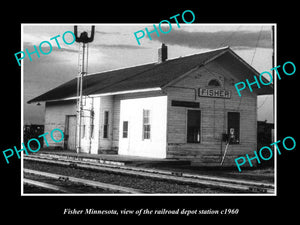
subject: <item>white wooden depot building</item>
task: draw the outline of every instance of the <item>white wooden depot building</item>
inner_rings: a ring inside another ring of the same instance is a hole
[[[220,162],[221,157],[224,153],[226,143],[223,138],[224,134],[233,133],[235,138],[231,140],[226,159],[224,164],[234,164],[234,160],[238,155],[253,154],[257,144],[257,95],[274,94],[272,85],[254,89],[251,93],[248,89],[243,90],[241,98],[234,87],[235,83],[248,79],[252,81],[254,75],[259,76],[258,72],[228,47],[221,48],[201,53],[173,59],[167,59],[167,46],[161,45],[157,62],[93,74],[85,76],[83,82],[84,108],[82,116],[81,137],[81,151],[90,154],[110,153],[114,152],[121,155],[139,156],[157,158],[174,158],[189,159],[201,165]],[[58,128],[64,131],[65,137],[64,141],[57,143],[48,141],[51,148],[58,147],[65,149],[75,150],[76,116],[76,101],[77,79],[75,78],[29,101],[28,103],[45,101],[45,132],[50,132],[53,128]]]

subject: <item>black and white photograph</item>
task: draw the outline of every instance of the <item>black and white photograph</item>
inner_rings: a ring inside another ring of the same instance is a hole
[[[276,24],[187,24],[165,23],[158,26],[151,24],[45,24],[22,24],[23,49],[28,53],[23,60],[24,97],[23,101],[24,143],[29,142],[34,154],[23,155],[23,179],[22,190],[24,195],[45,194],[62,194],[71,195],[91,194],[180,195],[184,194],[211,195],[276,195],[274,149],[264,150],[255,158],[255,151],[274,142],[274,84],[271,70],[275,62]],[[38,52],[34,52],[33,45],[39,46]]]
[[[152,2],[114,2],[112,7],[105,2],[66,2],[39,4],[26,2],[3,8],[9,12],[2,14],[3,31],[1,36],[2,44],[1,106],[0,171],[2,202],[0,212],[1,218],[9,223],[99,224],[110,223],[131,223],[137,220],[141,223],[174,223],[221,224],[250,222],[271,224],[280,220],[296,221],[299,208],[296,203],[299,196],[297,185],[298,162],[297,137],[298,131],[297,88],[298,41],[296,4],[285,2],[268,4],[239,2],[197,2],[194,7],[176,3],[163,5]]]

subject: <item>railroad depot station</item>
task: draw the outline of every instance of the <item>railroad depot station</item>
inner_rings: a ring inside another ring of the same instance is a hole
[[[254,81],[253,77],[261,74],[248,64],[229,47],[225,47],[201,53],[173,59],[168,59],[167,48],[164,44],[158,51],[158,61],[152,63],[87,75],[83,77],[83,105],[80,137],[81,141],[80,153],[97,154],[114,154],[130,156],[139,156],[160,159],[177,159],[188,160],[197,165],[219,165],[229,136],[231,137],[229,146],[224,165],[235,165],[234,159],[245,154],[253,155],[253,151],[257,150],[257,96],[273,94],[273,85],[258,87],[254,84],[252,93],[248,89],[244,89],[240,98],[233,84],[248,79]],[[64,133],[64,141],[57,143],[49,139],[49,149],[59,148],[72,151],[76,151],[76,133],[77,88],[77,77],[27,102],[30,103],[45,102],[45,133],[59,127]]]

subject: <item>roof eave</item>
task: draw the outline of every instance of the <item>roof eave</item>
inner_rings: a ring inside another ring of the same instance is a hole
[[[153,88],[140,89],[130,90],[114,92],[103,93],[87,95],[84,96],[93,97],[98,97],[114,95],[128,94],[132,93],[147,92],[156,91],[160,91],[163,89],[159,87],[151,87]],[[80,97],[75,96],[71,97],[58,99],[42,100],[35,100],[36,98],[31,100],[27,102],[28,104],[36,102],[51,102],[60,101],[75,100],[79,98]]]

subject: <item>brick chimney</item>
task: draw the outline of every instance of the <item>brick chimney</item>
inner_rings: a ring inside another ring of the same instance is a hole
[[[158,49],[158,63],[161,63],[166,61],[168,57],[167,47],[163,42],[161,48]]]

